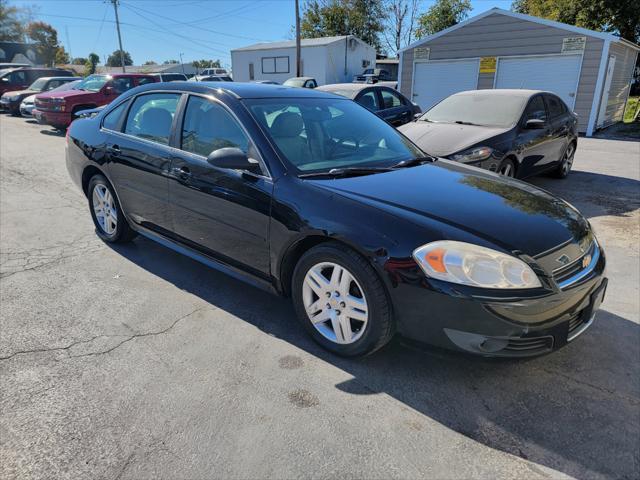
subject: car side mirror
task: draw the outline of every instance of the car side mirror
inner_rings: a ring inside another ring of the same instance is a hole
[[[422,117],[423,113],[424,112],[419,112],[421,113],[415,113],[413,117],[415,119],[413,120],[418,120]]]
[[[541,129],[545,128],[545,124],[544,120],[538,119],[530,119],[526,121],[524,128],[527,129]]]
[[[9,82],[9,78],[5,77],[1,77],[3,78],[0,78],[0,81],[5,83]]]
[[[225,148],[221,148],[211,152],[207,158],[207,162],[213,166],[220,168],[251,171],[255,170],[257,163],[256,161],[248,158],[247,154],[240,149],[235,147],[227,147]]]
[[[113,95],[117,93],[114,87],[112,86],[106,86],[104,90],[104,93],[107,95]]]

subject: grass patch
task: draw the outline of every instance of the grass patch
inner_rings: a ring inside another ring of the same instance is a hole
[[[629,97],[626,105],[625,110],[623,117],[623,123],[629,123],[633,122],[637,115],[640,108],[640,97],[636,96],[637,97]]]

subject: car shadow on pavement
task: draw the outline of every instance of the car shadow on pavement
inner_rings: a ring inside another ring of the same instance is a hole
[[[52,129],[50,130],[44,130],[44,129],[39,132],[42,134],[52,136],[63,137],[66,135],[66,131]]]
[[[606,215],[622,217],[628,217],[631,213],[640,208],[640,181],[628,178],[583,171],[572,171],[567,179],[562,180],[541,176],[527,178],[527,182],[544,189],[576,205],[580,210],[582,214],[589,218]]]
[[[140,267],[208,303],[349,373],[353,378],[334,387],[354,395],[387,394],[423,415],[485,445],[580,478],[599,476],[631,478],[638,473],[638,414],[640,407],[640,329],[632,321],[602,310],[593,326],[583,335],[566,347],[550,355],[526,360],[491,360],[428,347],[407,346],[398,339],[369,357],[358,359],[344,359],[328,353],[313,342],[296,319],[289,301],[256,289],[143,238],[138,237],[132,244],[111,246],[118,253]],[[416,430],[429,429],[429,422],[413,422],[405,428]]]

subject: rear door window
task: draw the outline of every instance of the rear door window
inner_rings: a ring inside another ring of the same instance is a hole
[[[371,111],[378,111],[380,108],[378,98],[374,90],[368,90],[359,96],[356,101],[358,103]]]
[[[180,94],[168,93],[155,93],[138,96],[134,101],[128,115],[125,128],[125,133],[131,135],[162,144],[168,145],[171,132],[171,128],[175,114]]]
[[[103,128],[116,131],[120,131],[121,119],[127,106],[130,102],[126,101],[114,109],[106,115],[103,121]]]
[[[27,83],[27,76],[25,72],[26,71],[16,71],[9,74],[9,83],[14,84],[23,84]]]
[[[560,99],[552,95],[545,95],[545,96],[550,118],[555,118],[563,114],[565,110]]]
[[[381,89],[381,95],[383,103],[383,108],[388,109],[402,106],[403,103],[400,97],[395,93],[390,90],[385,89]]]
[[[541,95],[538,95],[531,99],[525,111],[524,116],[524,122],[533,119],[547,121],[547,114],[544,101]]]

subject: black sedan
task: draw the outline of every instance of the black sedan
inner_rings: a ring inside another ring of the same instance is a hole
[[[420,107],[416,104],[412,102],[399,92],[387,86],[358,83],[346,83],[342,84],[334,84],[321,86],[317,89],[324,91],[340,95],[351,99],[368,109],[392,125],[397,126],[403,125],[414,120],[415,116],[421,113]]]
[[[498,89],[469,91],[454,94],[433,107],[416,121],[401,128],[402,132],[429,154],[480,167],[512,177],[522,178],[541,173],[550,173],[559,178],[566,178],[571,170],[577,145],[577,117],[558,96],[552,93],[539,91]]]
[[[354,356],[370,353],[386,344],[396,332],[413,339],[484,355],[523,356],[548,352],[574,339],[590,325],[606,291],[605,256],[588,222],[571,205],[533,186],[454,162],[429,158],[399,132],[357,103],[324,92],[267,85],[176,82],[144,85],[127,92],[94,117],[74,121],[68,130],[66,152],[68,172],[87,197],[97,235],[107,242],[127,242],[140,234],[227,273],[292,298],[299,320],[318,343],[337,354]]]

